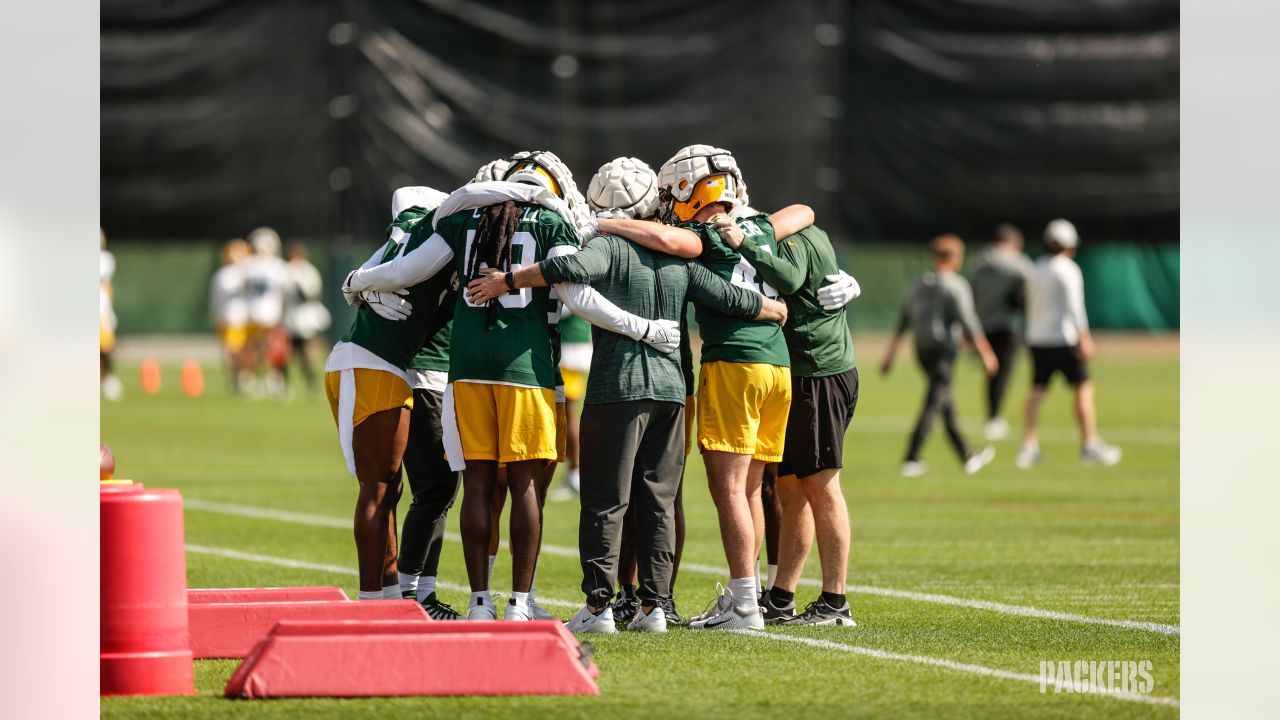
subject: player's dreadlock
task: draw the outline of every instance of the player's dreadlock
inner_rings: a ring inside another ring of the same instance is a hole
[[[511,240],[517,229],[523,210],[512,200],[484,207],[471,244],[471,261],[467,271],[468,280],[479,278],[481,265],[498,269],[504,272],[510,271],[511,261]],[[487,326],[492,326],[496,320],[499,302],[497,298],[488,302],[486,308]]]

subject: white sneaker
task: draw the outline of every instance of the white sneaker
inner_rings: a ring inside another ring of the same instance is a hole
[[[540,620],[559,620],[559,617],[544,609],[536,602],[536,598],[530,593],[527,603],[528,612],[533,619]]]
[[[502,596],[498,593],[491,591],[489,596],[492,604],[495,608],[502,606]]]
[[[1038,445],[1024,445],[1020,449],[1015,459],[1015,465],[1019,468],[1026,469],[1042,462],[1043,456]]]
[[[987,446],[980,450],[972,453],[965,461],[963,466],[966,474],[974,474],[991,462],[994,458],[996,453],[993,447]]]
[[[647,615],[641,606],[637,611],[634,618],[627,626],[628,630],[645,632],[664,633],[668,630],[664,610],[659,606],[655,606]]]
[[[717,616],[708,619],[699,627],[709,630],[725,630],[748,629],[763,630],[765,626],[763,615],[759,606],[754,603],[744,606],[730,603],[730,607]]]
[[[927,472],[928,468],[927,462],[921,461],[907,461],[902,464],[900,472],[902,477],[913,478],[922,476]]]
[[[490,621],[498,619],[494,606],[490,605],[478,605],[469,609],[466,618],[469,621]]]
[[[577,633],[615,634],[617,630],[611,608],[607,606],[597,614],[591,612],[585,605],[570,620],[565,623],[566,627],[570,632]]]
[[[715,617],[725,612],[728,608],[732,606],[732,596],[730,590],[717,582],[716,589],[718,594],[716,598],[710,602],[704,612],[689,619],[689,628],[700,628],[707,620]]]
[[[1111,466],[1117,464],[1122,456],[1122,449],[1107,444],[1096,437],[1093,442],[1082,450],[1080,458],[1082,463],[1086,465],[1096,465]]]
[[[105,377],[101,380],[101,388],[103,396],[110,401],[118,401],[122,399],[124,390],[121,380],[116,375],[112,374]]]
[[[518,605],[509,602],[505,608],[503,621],[529,621],[534,619],[527,605]]]
[[[984,425],[984,435],[987,440],[992,441],[997,441],[1005,439],[1008,435],[1010,429],[1007,421],[1000,417],[996,417],[988,420]]]

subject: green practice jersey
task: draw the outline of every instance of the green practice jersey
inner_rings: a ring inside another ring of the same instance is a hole
[[[580,252],[539,263],[541,271],[548,283],[587,283],[622,310],[645,318],[679,321],[688,300],[700,307],[714,307],[730,318],[755,318],[763,305],[759,292],[735,286],[713,274],[701,264],[651,250],[611,235],[600,235]],[[596,328],[593,333],[594,348],[584,403],[603,404],[647,399],[683,403],[687,392],[679,354],[659,352],[645,343]]]
[[[406,298],[414,308],[407,320],[395,321],[384,319],[366,305],[357,308],[355,319],[342,340],[356,344],[401,369],[409,368],[423,344],[440,326],[440,303],[451,300],[450,295],[457,284],[456,275],[451,272],[442,272],[409,288]],[[408,233],[408,237],[403,243],[387,245],[381,261],[385,263],[404,253],[414,250],[430,237],[432,213],[416,206],[405,210],[388,226],[388,238],[397,233]]]
[[[444,302],[438,311],[440,315],[448,315],[447,319],[439,318],[444,321],[422,346],[418,353],[414,357],[410,365],[412,369],[444,372],[448,372],[449,368],[452,322],[452,315],[454,308],[456,289]]]
[[[824,310],[817,300],[817,291],[829,282],[824,277],[839,272],[834,250],[826,233],[812,224],[800,232],[777,241],[775,245],[776,253],[766,251],[757,238],[747,235],[738,250],[758,271],[760,276],[784,295],[788,308],[788,320],[783,329],[791,359],[793,376],[822,377],[845,372],[856,367],[851,338],[844,307],[837,310]]]
[[[713,308],[700,305],[694,309],[703,342],[700,362],[723,361],[742,363],[763,363],[786,367],[790,364],[785,338],[780,327],[774,322],[746,320],[728,315]],[[773,299],[780,297],[778,291],[758,277],[756,269],[736,251],[724,244],[718,233],[709,225],[698,221],[681,225],[699,235],[703,248],[698,260],[716,275],[736,286],[755,291]],[[738,223],[746,235],[754,239],[763,252],[773,252],[775,248],[774,229],[768,217],[764,214],[738,219]]]
[[[559,302],[551,297],[551,289],[545,287],[514,290],[498,298],[495,321],[490,326],[486,307],[472,305],[462,292],[456,298],[452,331],[449,369],[450,381],[471,380],[508,383],[554,389],[557,383],[555,324],[559,317]],[[574,251],[578,246],[577,235],[573,227],[556,213],[536,205],[520,204],[523,214],[511,242],[512,269],[534,264],[549,257]],[[471,260],[472,242],[482,209],[456,213],[440,220],[435,230],[453,250],[455,267],[459,278],[465,278]]]

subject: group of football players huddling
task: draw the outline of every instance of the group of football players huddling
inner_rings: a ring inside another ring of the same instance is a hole
[[[762,629],[765,623],[853,626],[845,585],[850,523],[839,479],[845,434],[857,404],[859,381],[844,307],[861,292],[856,281],[839,269],[832,245],[805,204],[768,214],[752,209],[742,172],[729,150],[691,144],[655,170],[637,158],[618,157],[599,168],[583,197],[566,165],[552,152],[528,151],[483,165],[472,181],[448,194],[420,186],[395,191],[386,244],[344,280],[342,291],[357,316],[326,362],[325,386],[348,470],[360,483],[354,522],[362,599],[415,597],[435,619],[493,620],[500,614],[490,588],[501,507],[509,503],[512,591],[501,614],[507,621],[552,618],[537,602],[535,581],[542,536],[542,510],[557,463],[565,460],[568,431],[559,323],[571,314],[593,325],[577,455],[583,606],[567,623],[573,632],[665,631],[670,623],[706,629]],[[693,448],[695,403],[697,434],[731,579],[699,615],[682,620],[672,593],[685,539],[681,488],[686,458]],[[447,514],[461,485],[461,540],[471,594],[465,613],[456,611],[437,596],[436,578]],[[822,566],[822,593],[798,613],[794,594],[815,533]],[[404,466],[413,496],[398,539],[395,519]],[[700,370],[695,378],[686,307],[692,303],[701,341]],[[763,590],[757,569],[766,534],[770,535],[769,568]]]

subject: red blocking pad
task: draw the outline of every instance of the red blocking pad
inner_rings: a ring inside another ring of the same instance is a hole
[[[419,622],[389,621],[342,622],[282,621],[257,645],[231,677],[225,689],[226,696],[241,698],[327,697],[598,694],[598,668],[590,658],[590,646],[581,646],[559,621]],[[500,668],[519,669],[501,673]]]
[[[345,601],[349,599],[343,590],[335,586],[307,586],[303,587],[237,588],[188,588],[187,593],[187,601],[189,606],[193,604],[299,601]]]
[[[424,609],[413,599],[367,601],[298,601],[231,603],[207,603],[188,606],[191,647],[195,659],[245,657],[257,643],[281,620],[397,620],[425,623],[431,621]]]

